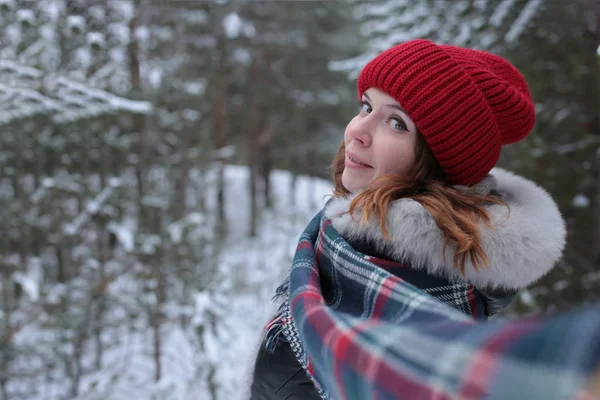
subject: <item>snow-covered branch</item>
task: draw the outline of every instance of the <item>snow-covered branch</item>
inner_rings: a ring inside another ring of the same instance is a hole
[[[119,178],[113,178],[109,180],[109,185],[102,189],[102,191],[97,195],[95,199],[89,202],[81,213],[70,223],[66,224],[63,228],[63,234],[71,236],[79,232],[82,226],[89,221],[90,217],[96,214],[113,193],[115,189],[121,185]]]

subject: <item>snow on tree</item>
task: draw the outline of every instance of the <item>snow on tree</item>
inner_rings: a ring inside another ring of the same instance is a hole
[[[449,2],[444,0],[426,0],[418,2],[407,0],[379,0],[374,2],[354,4],[354,13],[360,22],[360,31],[367,48],[366,52],[353,58],[333,61],[329,64],[333,70],[345,71],[352,77],[356,77],[363,66],[376,55],[398,43],[418,38],[428,38],[436,42],[481,49],[496,50],[507,43],[515,42],[519,36],[529,25],[543,3],[541,0],[458,0]]]

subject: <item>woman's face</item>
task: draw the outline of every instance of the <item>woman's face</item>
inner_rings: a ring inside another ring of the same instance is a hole
[[[363,94],[361,111],[347,125],[344,136],[345,152],[345,166],[342,176],[342,183],[347,190],[353,193],[366,188],[373,179],[383,175],[409,175],[415,162],[415,146],[417,131],[416,126],[398,102],[390,96],[376,88],[370,88]]]

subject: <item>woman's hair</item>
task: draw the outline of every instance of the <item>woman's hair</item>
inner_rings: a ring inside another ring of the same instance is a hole
[[[458,189],[447,184],[445,176],[421,134],[417,133],[415,152],[417,161],[413,168],[412,175],[408,177],[388,175],[379,177],[370,183],[369,187],[358,193],[352,201],[349,212],[351,216],[358,209],[362,210],[361,223],[366,223],[373,217],[377,218],[385,238],[390,239],[386,224],[386,213],[391,201],[401,198],[411,198],[420,203],[433,217],[444,236],[444,254],[448,244],[456,246],[456,252],[453,263],[464,275],[468,256],[476,270],[488,265],[488,259],[481,242],[479,231],[479,221],[484,221],[491,229],[491,221],[485,206],[491,203],[508,206],[504,201],[493,195],[477,193],[473,190]],[[345,148],[343,142],[332,162],[334,185],[334,196],[343,196],[351,193],[342,185],[342,174],[344,170]]]

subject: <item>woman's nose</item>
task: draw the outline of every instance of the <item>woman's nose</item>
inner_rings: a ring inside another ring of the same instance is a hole
[[[371,132],[372,130],[371,124],[368,117],[366,117],[359,121],[354,121],[348,126],[347,131],[351,139],[359,142],[364,146],[368,146],[371,144],[372,136]]]

